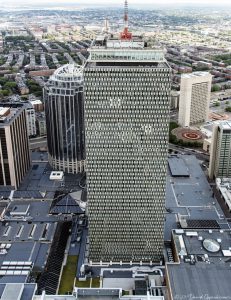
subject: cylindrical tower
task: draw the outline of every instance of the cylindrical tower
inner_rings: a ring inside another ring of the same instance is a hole
[[[49,162],[54,169],[70,173],[80,173],[84,171],[85,167],[85,139],[84,116],[83,82],[83,67],[75,64],[69,64],[63,66],[55,71],[55,72],[50,78],[44,89],[45,109],[46,114],[47,132]]]

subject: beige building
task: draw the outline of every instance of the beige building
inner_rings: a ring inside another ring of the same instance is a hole
[[[27,132],[27,128],[26,115],[25,108],[23,104],[1,104],[0,109],[0,185],[10,185],[18,188],[19,185],[30,167],[30,157],[29,144]]]
[[[209,153],[210,155],[211,149],[211,145],[212,139],[210,138],[206,138],[208,139],[204,139],[203,144],[203,150]]]
[[[217,124],[214,124],[213,131],[211,150],[210,158],[209,171],[209,176],[211,179],[215,177],[222,178],[231,178],[231,121],[223,121]]]
[[[179,103],[179,116],[178,123],[183,127],[189,126],[207,121],[208,120],[209,106],[211,90],[212,76],[209,72],[195,72],[190,74],[183,74],[181,77],[180,100]]]
[[[175,109],[179,108],[179,104],[180,92],[178,91],[172,90],[171,92],[171,96],[170,109]]]

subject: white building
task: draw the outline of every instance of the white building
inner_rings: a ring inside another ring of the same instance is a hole
[[[210,97],[211,91],[212,75],[207,72],[195,72],[190,74],[183,74],[181,77],[180,100],[179,105],[179,116],[178,123],[183,127],[201,123],[208,120],[209,108]]]
[[[212,178],[216,177],[223,178],[231,178],[231,121],[222,121],[222,122],[214,124],[213,131],[211,150],[210,158],[209,171],[209,177]]]
[[[231,213],[231,179],[229,178],[222,178],[224,179],[217,178],[216,181],[216,186],[218,190],[219,190],[223,200],[228,208],[228,209]]]
[[[29,102],[26,107],[26,112],[27,128],[28,135],[29,137],[33,136],[36,136],[37,132],[36,128],[36,124],[35,111],[33,107]]]

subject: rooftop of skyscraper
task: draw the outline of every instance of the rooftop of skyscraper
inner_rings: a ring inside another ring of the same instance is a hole
[[[203,77],[207,76],[211,76],[209,72],[205,72],[199,71],[201,72],[196,72],[184,74],[182,74],[182,78],[188,79],[188,78]]]
[[[50,78],[49,82],[55,81],[74,82],[82,83],[83,79],[83,73],[82,75],[83,70],[83,66],[82,66],[75,64],[67,64],[57,69],[54,73]]]
[[[221,121],[218,126],[222,129],[229,130],[231,130],[231,121]]]
[[[0,106],[0,127],[5,125],[8,124],[14,120],[17,115],[19,115],[24,108],[24,105],[21,103],[13,103],[15,104],[7,103],[1,103]]]

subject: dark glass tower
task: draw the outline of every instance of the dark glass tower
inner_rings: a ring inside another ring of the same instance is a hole
[[[83,69],[81,66],[70,64],[59,68],[50,78],[44,89],[45,106],[47,129],[48,150],[49,156],[49,161],[52,167],[56,170],[60,170],[69,173],[80,173],[84,171],[85,167],[85,141],[84,118],[83,82]]]

